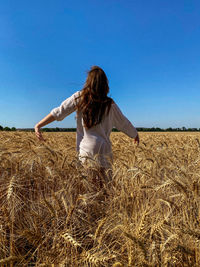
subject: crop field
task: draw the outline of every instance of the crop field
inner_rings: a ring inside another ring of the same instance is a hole
[[[75,133],[44,133],[45,142],[38,141],[33,133],[17,132],[0,132],[0,267],[17,266],[76,267],[94,266],[123,267],[132,266],[200,266],[200,133],[140,133],[140,146],[134,145],[133,140],[120,133],[112,133],[111,138],[113,146],[114,163],[110,172],[104,173],[93,166],[89,169],[81,165],[78,160],[75,149]]]

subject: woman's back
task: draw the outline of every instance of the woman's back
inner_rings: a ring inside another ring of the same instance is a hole
[[[81,91],[78,91],[70,97],[65,100],[59,107],[52,110],[51,113],[57,120],[61,120],[68,115],[74,111],[77,111],[76,120],[77,118],[77,150],[81,157],[93,157],[96,155],[108,157],[112,159],[112,151],[110,139],[110,134],[113,128],[114,127],[123,132],[132,138],[135,138],[137,134],[137,130],[122,113],[119,108],[113,100],[109,112],[105,112],[100,123],[89,128],[86,127],[83,119],[83,115],[81,111],[76,109],[81,98]]]

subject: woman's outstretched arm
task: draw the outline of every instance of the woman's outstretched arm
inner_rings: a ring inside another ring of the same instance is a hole
[[[121,131],[127,135],[132,138],[134,138],[134,142],[137,143],[138,146],[140,141],[138,133],[136,129],[132,124],[123,114],[120,109],[115,102],[113,105],[113,110],[114,118],[113,116],[114,125],[117,129]]]
[[[45,117],[38,123],[35,126],[35,133],[38,139],[44,141],[44,139],[40,131],[40,128],[56,120],[59,121],[63,120],[65,117],[69,115],[76,110],[76,99],[80,94],[80,92],[78,91],[64,101],[63,101],[59,107],[55,108]]]
[[[50,113],[39,122],[35,125],[34,130],[35,128],[35,133],[38,139],[44,141],[44,139],[40,131],[40,128],[54,121],[55,121],[55,120],[54,116]]]

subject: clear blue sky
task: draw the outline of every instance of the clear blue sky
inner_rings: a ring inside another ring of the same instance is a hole
[[[76,91],[82,89],[86,76],[86,71],[93,65],[98,65],[104,69],[108,77],[110,86],[110,95],[117,103],[124,113],[135,126],[158,127],[200,127],[200,0],[74,0],[18,0],[0,0],[0,125],[19,128],[24,127],[34,127],[35,123],[50,112],[52,108],[56,107],[66,98]],[[55,122],[48,126],[55,127],[75,127],[75,113],[66,118],[61,122]]]

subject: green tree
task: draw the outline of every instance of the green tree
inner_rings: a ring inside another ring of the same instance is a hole
[[[49,128],[43,128],[42,131],[46,132],[50,132],[53,131]]]
[[[0,124],[0,131],[3,131],[3,128]]]
[[[4,127],[4,131],[10,131],[12,130],[8,127]]]
[[[165,130],[167,131],[172,131],[173,130],[172,127],[170,127]]]

